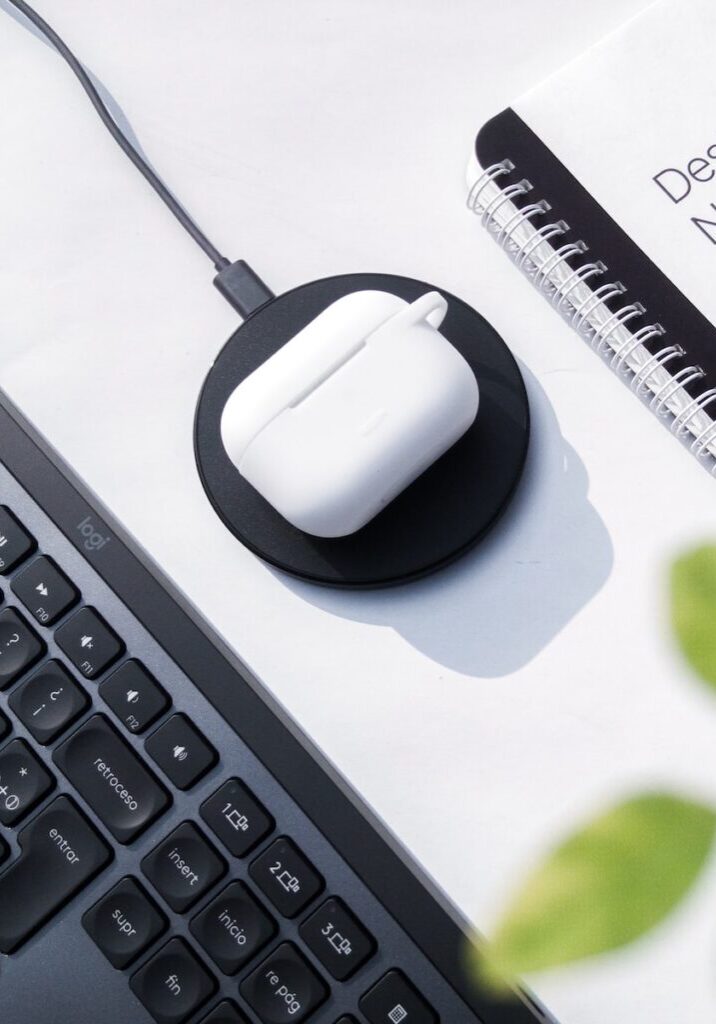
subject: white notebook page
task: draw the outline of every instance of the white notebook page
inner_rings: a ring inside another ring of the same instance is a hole
[[[716,325],[716,195],[716,73],[714,69],[714,45],[716,41],[716,4],[711,0],[667,0],[653,6],[513,105],[517,113],[641,248],[707,318]],[[688,337],[677,340],[688,350]]]

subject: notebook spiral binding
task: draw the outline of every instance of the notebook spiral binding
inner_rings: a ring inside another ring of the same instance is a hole
[[[597,284],[608,272],[608,266],[600,260],[587,258],[588,247],[583,240],[568,241],[570,227],[562,220],[554,220],[537,227],[532,221],[552,211],[546,200],[525,201],[533,187],[527,179],[503,185],[500,180],[516,171],[514,163],[507,159],[486,168],[468,190],[467,205],[516,264],[546,296],[578,333],[587,338],[598,353],[609,361],[613,369],[630,380],[631,387],[659,416],[671,418],[671,431],[681,438],[691,435],[690,449],[698,458],[711,460],[711,471],[716,475],[716,420],[706,411],[716,403],[716,387],[706,390],[695,396],[687,389],[706,374],[696,365],[685,365],[686,351],[678,344],[665,344],[654,351],[652,343],[666,335],[660,323],[647,323],[636,329],[634,322],[646,318],[646,308],[639,302],[619,304],[628,288],[619,281]]]

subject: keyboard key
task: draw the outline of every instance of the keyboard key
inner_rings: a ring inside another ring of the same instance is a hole
[[[111,860],[111,851],[73,802],[67,796],[59,796],[19,832],[18,840],[22,853],[0,876],[0,953],[10,954],[94,877]]]
[[[142,888],[134,879],[128,877],[123,879],[108,893],[83,915],[82,921],[84,928],[111,964],[118,969],[124,969],[143,952],[166,930],[167,920]]]
[[[244,784],[237,779],[231,779],[224,784],[207,800],[201,806],[200,812],[203,819],[232,855],[242,857],[258,844],[274,827],[274,821],[265,809]]]
[[[16,518],[7,508],[0,506],[0,574],[6,574],[35,550],[36,544],[35,540],[20,524]]]
[[[23,569],[13,580],[11,585],[14,593],[38,622],[43,625],[50,625],[55,622],[79,600],[79,592],[49,557],[40,556]]]
[[[317,974],[293,945],[289,943],[283,943],[240,985],[241,993],[264,1024],[300,1024],[327,998],[328,990]]]
[[[215,1008],[209,1015],[201,1019],[200,1024],[248,1024],[247,1018],[239,1012],[234,1003],[225,999],[219,1004]]]
[[[130,982],[131,988],[150,1014],[158,1024],[182,1024],[206,1002],[216,989],[215,981],[183,940],[174,937],[153,957],[133,975]]]
[[[301,925],[300,933],[305,943],[323,965],[336,980],[344,981],[358,970],[373,954],[376,948],[373,937],[366,931],[342,901],[336,898],[330,898]]]
[[[290,918],[294,917],[304,909],[323,889],[324,883],[322,878],[305,857],[289,839],[284,837],[278,839],[250,865],[250,875],[282,915]]]
[[[94,679],[119,657],[123,651],[123,643],[93,608],[85,607],[78,611],[56,630],[55,638],[61,649],[71,662],[86,678]]]
[[[36,662],[43,653],[45,648],[43,643],[20,615],[12,609],[7,608],[0,613],[0,690],[4,689]]]
[[[84,692],[59,662],[52,660],[45,663],[12,694],[9,701],[10,707],[36,740],[43,745],[49,743],[70,726],[85,710],[89,702]]]
[[[146,740],[146,751],[178,789],[185,790],[194,785],[217,761],[217,754],[202,735],[183,714],[175,714]]]
[[[54,780],[24,741],[16,738],[0,751],[0,823],[7,826],[12,826],[29,812],[54,786]]]
[[[0,712],[0,741],[11,731],[11,726],[9,721],[7,717]]]
[[[188,909],[211,888],[226,871],[226,864],[191,822],[184,822],[142,860],[142,870],[172,909],[180,914]]]
[[[233,975],[260,951],[276,933],[275,923],[254,898],[242,882],[232,882],[203,910],[192,920],[190,928],[197,940],[224,974]]]
[[[99,694],[130,732],[141,733],[165,711],[170,702],[167,695],[157,682],[137,660],[130,660],[125,662],[100,684]]]
[[[438,1024],[438,1017],[432,1009],[414,987],[401,972],[393,970],[388,973],[365,995],[359,1001],[360,1010],[371,1024]]]
[[[167,792],[103,715],[94,715],[58,747],[54,755],[55,762],[117,840],[123,844],[129,843],[152,823],[168,806],[170,802]]]

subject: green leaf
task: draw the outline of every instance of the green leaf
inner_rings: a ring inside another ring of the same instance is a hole
[[[624,803],[601,815],[558,847],[530,877],[508,909],[490,945],[475,948],[473,964],[483,981],[497,991],[522,974],[563,965],[627,945],[657,925],[678,905],[698,877],[711,848],[716,830],[716,810],[669,794],[645,794]]]
[[[698,548],[681,557],[673,566],[671,574],[671,602],[673,623],[680,646],[687,660],[704,681],[716,689],[716,545],[706,545]]]

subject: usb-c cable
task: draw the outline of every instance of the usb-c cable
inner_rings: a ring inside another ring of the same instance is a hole
[[[7,0],[38,29],[56,51],[67,63],[76,76],[103,123],[115,141],[186,231],[212,262],[216,271],[214,286],[244,319],[273,297],[273,293],[244,260],[232,262],[218,250],[119,127],[83,65],[52,27],[24,0]]]

